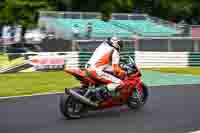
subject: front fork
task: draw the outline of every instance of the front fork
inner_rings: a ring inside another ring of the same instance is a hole
[[[142,101],[143,91],[142,85],[142,81],[140,80],[139,79],[138,83],[137,83],[135,88],[136,92],[136,96],[139,101]]]

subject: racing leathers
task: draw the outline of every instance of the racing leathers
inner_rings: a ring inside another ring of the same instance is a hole
[[[106,69],[106,71],[110,71],[114,73],[114,75],[120,76],[124,76],[125,73],[123,69],[120,68],[119,64],[120,58],[120,54],[118,50],[114,47],[105,41],[103,43],[99,45],[100,46],[96,48],[92,56],[88,62],[87,65],[87,70],[90,71],[95,71],[96,75],[94,75],[98,78],[103,79],[110,82],[107,85],[107,87],[108,91],[113,92],[114,92],[117,87],[123,84],[121,80],[115,76],[114,76],[111,74],[104,72]]]

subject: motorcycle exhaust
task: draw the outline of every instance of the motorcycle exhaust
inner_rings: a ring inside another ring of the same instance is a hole
[[[88,105],[95,107],[99,106],[98,105],[90,100],[79,94],[73,90],[69,89],[66,89],[65,92],[70,94],[81,101],[82,102]]]

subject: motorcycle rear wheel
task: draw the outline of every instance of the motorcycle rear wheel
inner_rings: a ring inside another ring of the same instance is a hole
[[[84,108],[84,104],[82,104],[82,103],[71,96],[67,94],[64,94],[60,96],[60,105],[59,103],[60,112],[68,119],[77,119],[81,118]]]

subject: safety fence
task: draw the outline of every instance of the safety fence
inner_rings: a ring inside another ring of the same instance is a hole
[[[99,12],[74,12],[66,11],[68,12],[62,11],[40,11],[39,14],[40,17],[47,17],[60,18],[64,18],[81,19],[88,19],[101,18],[101,15],[103,15]],[[149,16],[146,14],[139,14],[133,13],[135,14],[127,13],[112,13],[112,19],[128,20],[129,19],[145,19]]]
[[[32,71],[36,71],[57,70],[63,70],[64,68],[73,69],[79,69],[79,68],[83,69],[85,65],[86,62],[88,61],[92,54],[92,52],[77,52],[73,51],[75,52],[54,52],[36,53],[30,52],[32,53],[26,53],[21,55],[29,66],[29,68],[25,67],[22,68],[28,69],[32,68],[31,69]],[[134,59],[137,65],[141,68],[146,68],[167,67],[183,67],[196,66],[200,66],[200,52],[159,52],[133,51],[123,51],[121,52],[121,56],[123,59],[127,59],[129,55],[130,56]],[[16,70],[7,69],[11,72],[16,72],[19,68],[16,68]],[[19,71],[24,71],[22,70],[21,66]]]
[[[200,37],[145,37],[133,36],[133,38],[131,39],[126,39],[128,40],[123,39],[123,43],[121,47],[121,49],[131,51],[147,51],[152,52],[150,51],[161,52],[200,52]],[[73,40],[73,45],[76,45],[80,51],[92,51],[104,40],[96,40],[92,39],[94,40]]]
[[[123,42],[121,46],[121,50],[124,51],[137,51],[158,52],[200,52],[200,37],[143,37],[135,36],[131,39],[124,39],[122,40]],[[79,39],[81,40],[73,40],[53,39],[44,39],[41,43],[35,44],[23,44],[25,43],[17,44],[21,47],[17,47],[13,45],[1,45],[0,43],[0,52],[7,53],[20,53],[24,51],[45,52],[51,52],[76,51],[87,52],[85,51],[91,52],[95,50],[97,46],[99,46],[104,40],[95,39],[85,40]]]

